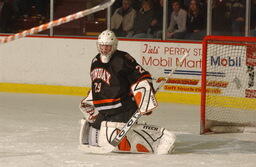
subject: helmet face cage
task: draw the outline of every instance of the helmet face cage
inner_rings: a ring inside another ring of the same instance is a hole
[[[101,51],[100,45],[111,45],[112,47],[111,51],[107,54],[103,55],[104,56],[110,56],[116,51],[118,42],[116,37],[114,33],[113,32],[109,30],[106,30],[104,31],[99,35],[97,43],[97,48],[100,54],[102,54]]]

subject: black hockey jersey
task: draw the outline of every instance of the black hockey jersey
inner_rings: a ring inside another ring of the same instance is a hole
[[[125,52],[117,50],[113,54],[109,62],[104,64],[100,59],[100,54],[96,55],[96,56],[92,61],[91,69],[90,73],[91,77],[92,85],[91,84],[93,98],[93,102],[96,109],[101,113],[109,115],[115,114],[124,111],[127,107],[132,105],[136,107],[136,105],[130,92],[131,86],[138,81],[144,79],[151,79],[151,75],[138,64],[135,59]]]

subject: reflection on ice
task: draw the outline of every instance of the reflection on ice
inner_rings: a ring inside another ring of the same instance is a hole
[[[82,97],[69,96],[30,94],[0,93],[0,167],[42,167],[51,166],[58,167],[93,167],[110,166],[119,167],[142,166],[153,167],[161,165],[161,167],[167,166],[180,167],[189,166],[193,167],[204,166],[214,167],[219,166],[239,166],[254,167],[256,162],[255,158],[256,150],[256,134],[239,134],[199,135],[199,107],[191,105],[160,103],[159,108],[150,116],[145,116],[140,120],[156,125],[165,127],[177,135],[176,149],[173,154],[160,156],[147,154],[114,154],[116,153],[102,155],[94,154],[86,154],[78,149],[79,120],[82,116],[78,108],[78,103]]]

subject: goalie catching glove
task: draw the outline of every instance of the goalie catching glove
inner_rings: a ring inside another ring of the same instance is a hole
[[[95,108],[93,104],[92,95],[92,93],[93,92],[89,91],[88,95],[85,99],[84,98],[81,102],[79,106],[80,110],[83,114],[84,118],[89,122],[92,123],[94,122],[98,114],[98,112],[99,111],[95,110]]]

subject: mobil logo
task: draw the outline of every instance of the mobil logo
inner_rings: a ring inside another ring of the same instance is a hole
[[[211,61],[211,66],[221,66],[236,67],[241,67],[241,57],[229,57],[231,56],[225,57],[215,56],[211,56],[210,63]]]

